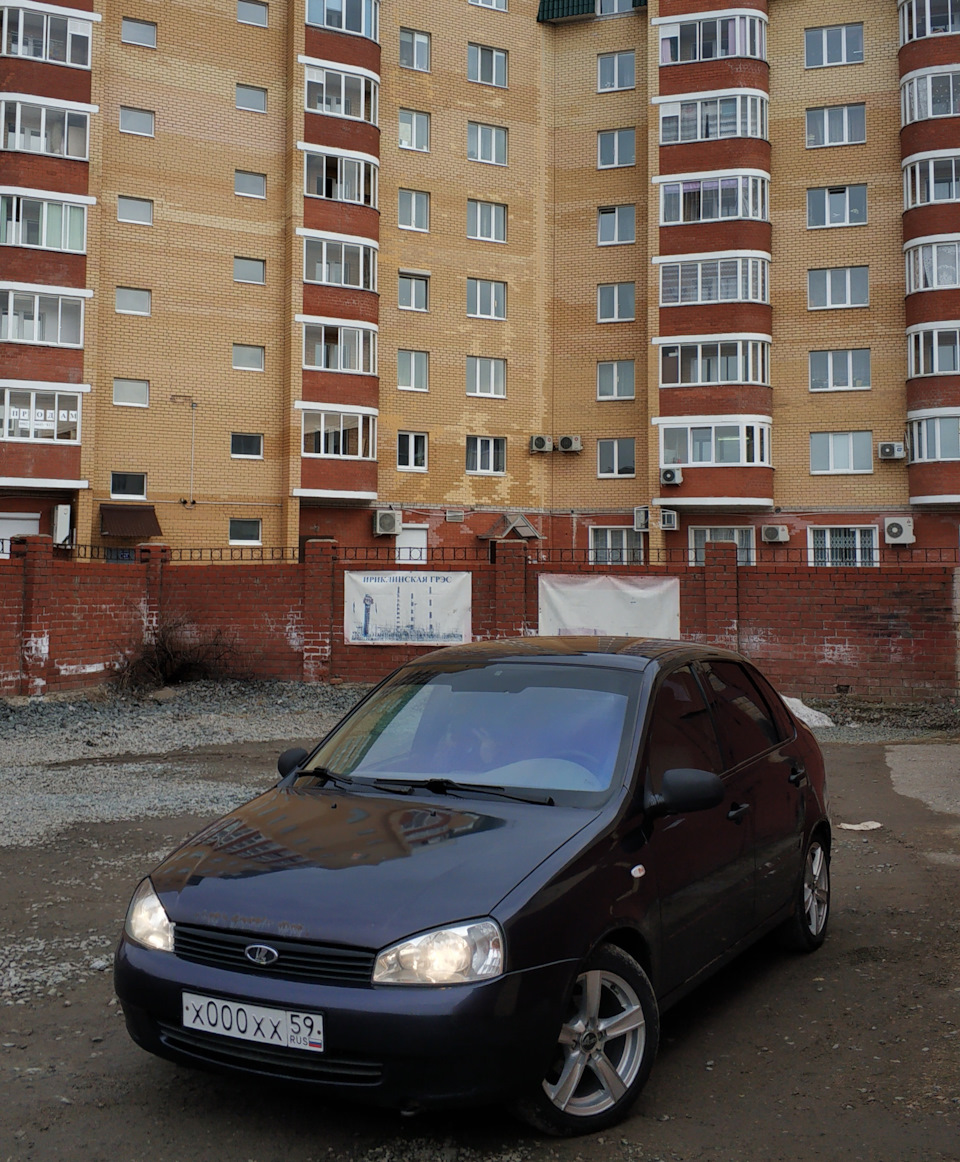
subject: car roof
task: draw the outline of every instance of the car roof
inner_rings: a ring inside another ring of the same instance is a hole
[[[490,640],[450,646],[421,656],[407,664],[416,665],[441,665],[480,664],[511,661],[601,664],[643,671],[650,665],[678,664],[697,659],[743,660],[731,650],[682,640],[620,636],[545,636]]]

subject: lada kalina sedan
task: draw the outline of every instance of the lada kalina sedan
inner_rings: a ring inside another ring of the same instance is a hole
[[[621,638],[530,638],[451,647],[417,658],[379,685],[311,751],[285,752],[276,786],[207,827],[170,855],[134,892],[116,957],[115,982],[130,1034],[141,1047],[183,1063],[313,1084],[328,1093],[406,1110],[505,1101],[544,1131],[569,1135],[601,1129],[624,1117],[649,1074],[657,1051],[660,1013],[764,933],[777,928],[797,950],[815,950],[824,939],[829,907],[830,828],[822,758],[816,742],[758,671],[735,653],[680,642]]]

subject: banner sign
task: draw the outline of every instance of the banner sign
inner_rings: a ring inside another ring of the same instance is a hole
[[[412,571],[348,572],[344,574],[344,642],[353,645],[389,645],[404,644],[447,645],[471,641],[472,626],[472,574],[468,572],[437,573]]]
[[[680,632],[680,591],[679,578],[552,575],[541,574],[539,580],[539,634],[544,635],[626,636],[677,638]]]

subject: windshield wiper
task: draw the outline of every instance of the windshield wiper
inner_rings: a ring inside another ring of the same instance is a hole
[[[400,794],[410,794],[416,789],[422,788],[436,794],[444,795],[453,793],[466,794],[474,793],[485,794],[508,800],[554,806],[555,802],[551,796],[534,791],[517,788],[508,789],[499,785],[461,782],[445,777],[434,777],[429,779],[417,780],[379,781],[371,784],[378,788]]]
[[[292,786],[299,778],[315,777],[321,780],[321,786],[331,782],[342,790],[353,785],[353,780],[348,776],[335,773],[324,767],[319,767],[309,770],[294,769],[277,784],[278,788]]]

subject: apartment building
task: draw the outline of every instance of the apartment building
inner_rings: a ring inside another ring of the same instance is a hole
[[[960,0],[783,0],[748,0],[735,8],[698,0],[446,0],[427,7],[404,0],[81,0],[70,4],[3,3],[0,57],[0,552],[17,533],[43,531],[78,552],[132,560],[137,542],[159,539],[177,548],[269,552],[314,536],[395,547],[402,561],[432,546],[479,548],[490,538],[517,536],[609,566],[677,549],[697,562],[709,540],[734,541],[744,565],[784,548],[803,550],[812,566],[875,565],[886,547],[957,548],[960,492]]]

